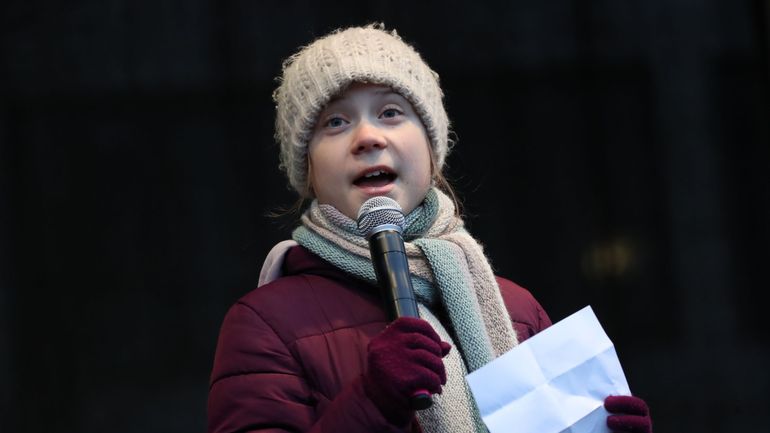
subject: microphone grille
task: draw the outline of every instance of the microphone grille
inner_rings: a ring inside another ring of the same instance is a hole
[[[405,219],[403,212],[399,204],[394,200],[388,197],[382,196],[378,196],[369,199],[363,203],[359,211],[357,220],[359,233],[364,237],[368,239],[375,228],[385,225],[394,226],[400,232],[402,231]]]

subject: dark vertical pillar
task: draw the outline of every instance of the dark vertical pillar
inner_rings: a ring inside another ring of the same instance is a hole
[[[15,283],[12,276],[14,265],[12,261],[13,254],[11,250],[12,244],[13,210],[12,201],[13,185],[11,161],[11,149],[7,125],[7,111],[5,105],[0,97],[0,355],[0,389],[4,390],[0,395],[0,418],[3,424],[3,429],[7,428],[11,431],[16,431],[17,424],[15,412],[12,407],[15,390],[14,376],[12,370],[14,355],[12,348],[12,330],[13,322],[12,318],[13,310],[12,305]]]
[[[658,137],[663,142],[665,165],[663,172],[666,184],[673,278],[672,291],[681,293],[682,300],[680,325],[683,337],[676,350],[676,365],[681,374],[680,391],[691,400],[678,410],[688,412],[687,429],[691,431],[719,431],[722,397],[716,393],[696,392],[694,388],[709,382],[711,389],[724,389],[724,380],[730,380],[721,372],[722,364],[715,361],[721,356],[726,356],[725,347],[735,335],[736,321],[730,290],[733,285],[730,245],[727,237],[721,185],[723,168],[712,127],[716,113],[710,81],[709,63],[715,49],[714,41],[707,37],[717,26],[718,15],[715,2],[703,3],[696,13],[686,1],[665,3],[656,20],[657,24],[668,23],[656,37],[651,38],[651,53],[655,69],[658,100]]]

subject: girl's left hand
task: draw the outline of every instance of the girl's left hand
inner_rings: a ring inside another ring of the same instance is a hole
[[[614,432],[641,433],[652,433],[652,423],[647,404],[641,398],[632,396],[608,396],[604,402],[605,409],[613,415],[607,417],[607,427]]]

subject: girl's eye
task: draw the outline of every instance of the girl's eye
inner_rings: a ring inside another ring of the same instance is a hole
[[[339,117],[333,117],[329,119],[326,122],[325,126],[332,128],[338,128],[344,126],[345,122],[346,122],[343,118]]]
[[[393,118],[403,113],[399,110],[395,108],[388,108],[382,112],[381,116],[385,118]]]

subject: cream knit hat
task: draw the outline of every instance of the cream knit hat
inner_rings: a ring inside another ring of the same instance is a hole
[[[307,180],[308,167],[307,148],[318,115],[331,98],[337,95],[354,82],[376,83],[388,86],[406,98],[420,117],[428,135],[435,156],[436,170],[441,170],[450,147],[448,118],[442,102],[443,94],[439,85],[439,76],[425,63],[417,52],[394,32],[386,32],[382,25],[371,24],[365,27],[355,27],[335,31],[316,40],[285,61],[279,87],[273,93],[276,109],[275,136],[281,147],[281,168],[286,171],[290,183],[304,198],[312,195]]]

